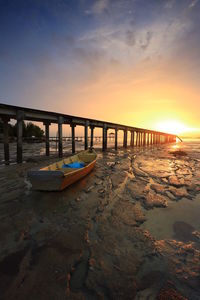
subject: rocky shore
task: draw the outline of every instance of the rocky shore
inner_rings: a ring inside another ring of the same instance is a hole
[[[98,152],[98,158],[96,166],[93,172],[82,180],[62,192],[46,192],[32,191],[30,184],[26,176],[28,169],[48,164],[57,159],[53,158],[37,161],[33,159],[25,164],[8,166],[0,168],[0,281],[1,299],[43,299],[141,299],[163,299],[181,300],[185,299],[198,300],[200,296],[200,223],[191,225],[178,218],[173,224],[173,237],[156,238],[148,227],[148,214],[154,212],[153,218],[157,218],[159,210],[167,210],[174,203],[181,201],[196,202],[200,210],[200,153],[190,148],[177,149],[175,145],[167,145],[156,147],[147,147],[143,149],[114,151],[110,150],[105,153]]]

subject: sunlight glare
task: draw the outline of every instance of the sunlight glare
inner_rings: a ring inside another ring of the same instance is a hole
[[[166,121],[162,121],[156,124],[156,130],[163,132],[165,132],[175,134],[181,134],[185,132],[189,131],[189,128],[182,123],[178,121],[173,120],[170,120]]]

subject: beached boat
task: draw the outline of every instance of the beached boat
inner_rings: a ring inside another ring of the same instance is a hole
[[[86,150],[74,155],[61,160],[46,167],[35,171],[29,171],[28,176],[31,182],[33,189],[51,191],[60,191],[75,182],[87,175],[94,167],[96,162],[97,156],[96,152],[92,149]]]

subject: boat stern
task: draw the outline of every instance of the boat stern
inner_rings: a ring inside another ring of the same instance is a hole
[[[30,181],[34,190],[49,191],[58,191],[62,189],[62,181],[64,176],[63,172],[59,171],[51,171],[41,170],[37,170],[35,171],[29,171],[28,174],[28,178]]]

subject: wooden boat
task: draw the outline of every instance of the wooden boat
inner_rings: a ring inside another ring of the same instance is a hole
[[[96,162],[97,156],[96,152],[92,149],[86,150],[74,155],[61,160],[46,167],[35,171],[29,171],[28,176],[31,182],[33,189],[49,191],[60,191],[87,175],[94,167]],[[76,162],[83,162],[85,166],[81,168],[65,168],[64,165],[74,163]]]

